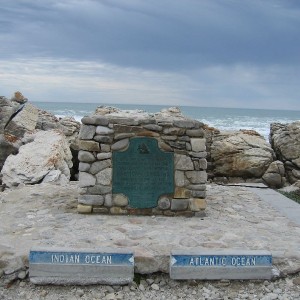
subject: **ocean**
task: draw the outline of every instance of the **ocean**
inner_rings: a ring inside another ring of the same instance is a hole
[[[200,121],[208,125],[216,128],[220,130],[239,130],[241,129],[254,130],[261,134],[268,142],[268,138],[270,130],[270,124],[275,122],[284,123],[289,123],[295,121],[300,120],[300,111],[261,109],[224,108],[200,107],[184,106],[180,106],[182,113],[186,116]],[[102,105],[115,107],[126,110],[138,109],[153,113],[158,112],[162,109],[170,106],[154,105],[117,104],[93,103],[78,103],[56,102],[33,102],[36,106],[52,113],[58,117],[71,116],[80,121],[83,116],[90,115],[95,111],[96,107]]]

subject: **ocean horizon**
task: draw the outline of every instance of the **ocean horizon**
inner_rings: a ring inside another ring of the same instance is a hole
[[[261,134],[268,142],[268,138],[270,130],[270,124],[275,122],[282,123],[289,123],[300,120],[300,111],[292,110],[259,109],[241,108],[202,107],[190,106],[179,106],[175,105],[181,109],[182,114],[190,118],[195,119],[220,130],[227,130],[231,131],[242,130],[254,130]],[[161,109],[171,107],[171,105],[156,105],[134,104],[119,104],[97,103],[81,103],[77,102],[73,103],[69,102],[31,102],[39,108],[50,112],[59,117],[74,117],[77,121],[81,121],[81,118],[92,114],[98,106],[110,106],[125,110],[142,110],[151,113],[159,112]]]

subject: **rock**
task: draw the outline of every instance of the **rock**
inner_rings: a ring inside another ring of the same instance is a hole
[[[58,129],[60,125],[59,124],[59,120],[57,117],[50,113],[44,110],[39,109],[38,114],[38,118],[36,126],[36,129],[46,131],[54,129]]]
[[[95,151],[96,152],[100,152],[100,146],[98,142],[85,140],[80,140],[79,142],[79,146],[81,150],[89,151],[91,152]]]
[[[80,150],[78,154],[78,158],[80,162],[90,163],[95,161],[96,160],[95,156],[91,153],[87,151]]]
[[[114,194],[112,199],[113,203],[113,205],[118,206],[127,206],[128,204],[128,199],[125,195],[121,194]]]
[[[180,170],[194,170],[194,166],[192,161],[191,158],[185,155],[177,154],[175,154],[174,157],[174,161],[175,169]]]
[[[72,156],[68,145],[64,136],[61,132],[53,130],[46,132],[41,131],[36,133],[34,141],[20,147],[18,154],[9,156],[6,160],[1,172],[3,175],[3,183],[10,187],[12,186],[16,186],[22,183],[27,184],[35,184],[41,182],[50,171],[57,170],[61,171],[61,177],[63,176],[68,179],[70,179],[70,172],[69,168],[72,167]]]
[[[224,132],[219,134],[215,134],[212,138],[211,151],[211,157],[213,164],[213,172],[215,176],[239,177],[248,178],[260,178],[265,172],[272,161],[273,161],[274,153],[272,149],[262,136],[247,132]]]
[[[78,143],[78,136],[80,129],[80,123],[77,121],[72,117],[65,117],[60,119],[58,118],[54,115],[46,111],[39,109],[38,110],[38,118],[36,126],[36,129],[46,131],[54,129],[57,129],[63,132],[64,136],[65,135],[71,149],[72,150],[76,150],[77,152],[79,148]]]
[[[94,186],[96,182],[96,178],[92,175],[86,172],[79,172],[79,186],[82,187],[87,187]]]
[[[265,182],[269,187],[274,188],[282,188],[284,184],[285,180],[285,178],[283,178],[285,174],[284,165],[281,161],[275,161],[271,163],[268,168],[264,175],[262,177]]]
[[[94,175],[103,170],[109,167],[111,167],[112,163],[113,162],[109,159],[105,160],[103,160],[97,161],[93,163],[92,164],[89,170],[90,173]]]
[[[13,154],[13,155],[17,154],[18,150],[22,143],[21,142],[19,139],[13,136],[6,134],[0,134],[0,150],[1,148],[0,155],[0,172],[2,168],[5,161],[9,155]]]
[[[0,172],[2,168],[5,161],[10,154],[16,154],[19,148],[22,144],[21,139],[21,131],[26,132],[21,130],[23,128],[15,127],[20,131],[17,137],[12,131],[12,127],[10,133],[6,129],[9,124],[17,114],[21,111],[23,107],[20,103],[15,101],[11,101],[4,97],[0,97],[0,150],[1,148],[0,155]]]
[[[300,286],[300,277],[299,276],[293,279],[293,284],[298,285]]]
[[[100,160],[104,160],[108,159],[112,157],[112,153],[98,153],[97,155],[97,159]]]
[[[205,171],[188,171],[184,174],[186,174],[186,176],[192,184],[201,184],[206,183],[207,179],[207,175]]]
[[[58,129],[60,129],[64,134],[69,144],[71,149],[78,150],[79,150],[78,143],[78,137],[80,129],[80,125],[82,125],[72,117],[64,117],[59,120],[59,125]]]
[[[6,126],[13,114],[17,112],[23,106],[20,106],[20,104],[13,102],[2,96],[0,98],[0,133],[3,133]]]
[[[96,131],[96,127],[91,125],[86,125],[82,124],[80,130],[79,135],[79,139],[85,139],[90,140],[88,139],[93,139],[94,136]]]
[[[189,202],[189,200],[187,199],[172,199],[171,206],[171,210],[175,211],[186,210],[188,206]]]
[[[22,104],[26,103],[28,100],[29,99],[25,98],[21,92],[17,91],[18,92],[15,92],[13,97],[11,98],[11,102],[12,101]]]
[[[192,148],[191,150],[195,152],[201,152],[206,151],[206,140],[203,138],[192,138],[190,142],[191,142],[191,148]]]
[[[151,287],[152,289],[158,291],[159,291],[160,288],[158,284],[154,283],[151,285]]]
[[[124,139],[120,140],[112,145],[111,148],[112,151],[122,151],[126,149],[128,147],[129,143],[129,139],[127,138],[128,139]]]
[[[38,118],[38,109],[30,103],[26,103],[20,111],[14,117],[7,125],[5,129],[5,132],[15,136],[19,138],[23,137],[26,132],[33,132],[36,126]]]
[[[163,210],[169,209],[171,205],[170,199],[164,196],[160,198],[158,202],[158,207]]]
[[[86,205],[78,204],[77,207],[77,212],[80,213],[91,213],[92,211],[92,206],[88,205]]]
[[[299,191],[300,189],[300,180],[298,181],[293,184],[292,185],[281,188],[280,191],[289,193],[292,192]]]
[[[298,121],[288,124],[272,123],[270,130],[270,142],[273,148],[278,159],[284,163],[285,168],[289,182],[293,183],[300,179],[300,161],[300,121]]]
[[[112,168],[107,168],[103,170],[102,170],[96,174],[97,182],[99,184],[106,186],[111,184],[112,178]]]
[[[80,128],[80,123],[73,118],[69,117],[59,119],[50,113],[39,109],[27,101],[29,101],[20,92],[16,92],[14,96],[9,100],[4,97],[0,97],[0,135],[4,134],[4,138],[0,138],[0,148],[5,150],[1,151],[0,160],[0,170],[6,158],[11,154],[15,154],[20,146],[32,141],[27,139],[28,133],[32,133],[37,130],[49,130],[58,129],[64,134],[73,154],[73,165],[75,170],[71,170],[73,174],[76,172],[78,163],[77,158],[78,153],[76,152],[79,149],[77,136]]]
[[[84,172],[88,172],[90,169],[91,165],[88,163],[80,162],[79,165],[78,170]]]
[[[96,133],[99,135],[106,135],[113,134],[114,132],[114,130],[104,126],[97,126],[96,129]]]
[[[18,277],[20,280],[24,280],[26,278],[27,274],[27,272],[23,270],[18,273]]]

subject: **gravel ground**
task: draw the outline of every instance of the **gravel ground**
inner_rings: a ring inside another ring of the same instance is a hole
[[[17,274],[11,274],[9,275],[3,275],[0,280],[0,299],[11,300],[25,299],[35,300],[42,299],[49,300],[64,299],[68,300],[83,299],[102,299],[106,300],[123,299],[165,299],[169,300],[176,299],[210,299],[250,299],[273,300],[278,299],[282,300],[295,299],[300,300],[300,275],[290,276],[272,281],[230,281],[226,280],[220,281],[175,281],[170,279],[167,274],[157,274],[137,277],[131,285],[121,286],[102,286],[98,285],[92,286],[36,286],[30,283],[26,277],[24,280],[16,279]]]

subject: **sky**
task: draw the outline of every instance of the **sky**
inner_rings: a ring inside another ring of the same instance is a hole
[[[15,91],[20,91],[31,101],[110,103],[182,105],[213,107],[263,108],[300,110],[300,0],[94,0],[0,0],[0,95],[10,98]]]

